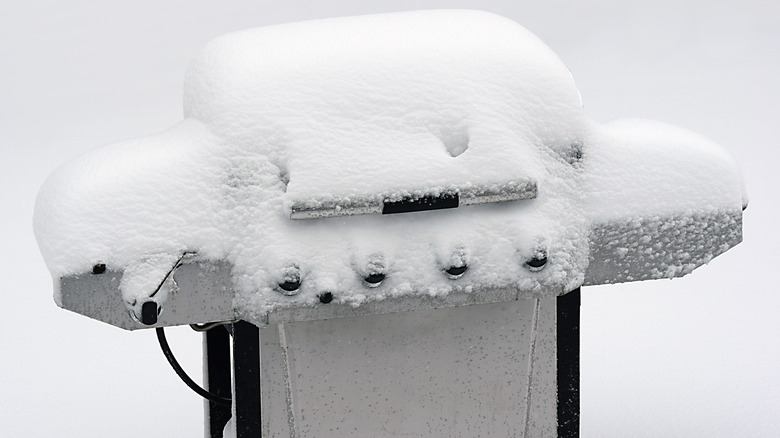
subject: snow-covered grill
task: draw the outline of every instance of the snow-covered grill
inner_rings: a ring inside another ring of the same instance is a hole
[[[235,419],[225,430],[243,438],[259,434],[298,436],[448,436],[489,434],[499,436],[578,436],[579,286],[682,276],[740,242],[742,210],[747,203],[739,170],[722,148],[695,134],[655,122],[623,119],[600,125],[587,118],[569,71],[545,45],[514,22],[489,14],[471,11],[427,11],[297,23],[232,33],[211,42],[187,72],[184,121],[163,133],[103,148],[62,166],[40,190],[35,213],[36,236],[53,277],[59,306],[128,330],[189,324],[207,332],[208,436],[221,436],[228,418]],[[231,384],[228,329],[233,337],[235,378]],[[233,409],[219,404],[233,392]]]

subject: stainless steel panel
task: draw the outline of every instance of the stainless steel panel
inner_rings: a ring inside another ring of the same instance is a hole
[[[706,213],[651,217],[640,217],[624,221],[598,224],[592,226],[590,240],[590,263],[587,270],[584,285],[592,285],[677,277],[686,275],[742,241],[742,211]]]
[[[531,437],[554,436],[556,425],[555,337],[555,298],[546,298],[438,309],[313,321],[273,324],[261,330],[262,408],[264,436],[275,437],[456,437],[460,436]]]
[[[173,273],[179,292],[169,294],[168,298],[162,305],[163,311],[155,325],[147,326],[139,323],[132,318],[123,302],[119,286],[123,273],[110,270],[98,275],[87,273],[61,278],[61,307],[75,312],[128,330],[230,320],[234,319],[232,282],[230,264],[223,262],[195,262],[182,265]]]

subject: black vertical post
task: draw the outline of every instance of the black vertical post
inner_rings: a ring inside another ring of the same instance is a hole
[[[259,333],[259,328],[247,322],[239,321],[233,325],[233,349],[235,382],[234,383],[234,398],[236,438],[261,438],[261,432],[260,344]]]
[[[230,336],[225,326],[218,326],[204,332],[205,374],[204,378],[207,383],[206,389],[212,393],[230,400],[232,391],[231,384]],[[213,401],[207,401],[207,407],[208,422],[206,420],[206,437],[211,438],[223,438],[223,431],[232,414],[230,405],[220,404]]]
[[[557,390],[557,410],[558,424],[557,429],[559,438],[579,438],[579,421],[580,407],[579,386],[580,338],[579,333],[581,296],[579,287],[565,295],[557,297]]]

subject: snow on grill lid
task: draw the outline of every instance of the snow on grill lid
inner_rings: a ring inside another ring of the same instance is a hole
[[[567,68],[541,41],[517,24],[495,15],[473,11],[427,11],[308,22],[248,30],[226,35],[209,44],[188,72],[185,90],[185,114],[204,121],[213,130],[230,139],[235,148],[247,147],[268,154],[289,178],[286,200],[290,203],[326,197],[364,197],[393,191],[420,190],[465,182],[480,184],[512,181],[519,176],[535,179],[545,169],[537,155],[540,148],[557,148],[561,133],[571,137],[583,121],[579,95]]]
[[[473,11],[424,11],[294,23],[233,33],[212,41],[190,67],[185,84],[185,121],[163,133],[103,148],[64,165],[43,185],[36,204],[35,233],[56,285],[69,285],[57,301],[88,315],[96,290],[119,290],[125,307],[136,315],[149,299],[164,307],[179,302],[185,273],[230,271],[230,275],[202,274],[200,278],[232,278],[226,289],[200,298],[226,301],[242,317],[262,324],[269,312],[313,306],[359,306],[409,297],[487,294],[490,290],[516,291],[503,297],[561,294],[582,284],[683,275],[741,240],[742,179],[732,160],[717,145],[687,133],[656,124],[627,122],[599,125],[587,119],[569,71],[545,45],[519,25],[495,15]],[[374,201],[443,199],[454,193],[496,202],[418,213],[291,220],[297,206],[364,207]],[[202,321],[175,320],[176,312],[161,312],[160,326]],[[719,230],[719,239],[707,239],[706,230]],[[101,287],[79,288],[81,283],[98,281]],[[95,265],[104,265],[105,274],[91,274]],[[225,312],[222,302],[209,317]]]

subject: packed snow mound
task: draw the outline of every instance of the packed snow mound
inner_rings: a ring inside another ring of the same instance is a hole
[[[202,121],[228,144],[233,153],[263,154],[290,178],[287,199],[321,198],[325,193],[336,196],[439,187],[467,179],[474,184],[489,184],[506,180],[510,174],[539,176],[546,171],[539,159],[530,159],[539,148],[548,148],[564,156],[582,131],[584,121],[579,95],[570,73],[555,54],[533,35],[510,20],[486,13],[471,11],[430,11],[306,22],[235,32],[212,41],[190,67],[185,84],[185,115]]]
[[[654,121],[637,119],[618,119],[599,126],[591,133],[589,145],[589,173],[585,190],[593,218],[600,221],[621,220],[632,217],[667,216],[684,212],[730,210],[736,210],[747,205],[747,197],[744,193],[744,185],[738,167],[730,155],[721,147],[705,137],[687,130]]]
[[[473,293],[492,288],[513,288],[528,296],[560,295],[585,283],[594,226],[652,217],[741,215],[743,188],[737,166],[719,146],[694,134],[655,123],[629,120],[600,125],[587,119],[570,72],[550,49],[516,22],[478,11],[421,11],[303,22],[235,32],[212,41],[192,64],[185,81],[185,120],[164,133],[103,148],[65,164],[48,179],[38,196],[34,220],[36,237],[57,286],[61,278],[87,272],[98,263],[123,274],[119,287],[128,309],[136,314],[145,300],[164,301],[166,293],[155,294],[183,253],[196,253],[199,260],[228,261],[233,267],[234,308],[249,321],[277,308],[317,305],[327,292],[338,303],[356,305],[410,294],[440,296],[454,291]],[[291,220],[293,205],[320,206],[435,198],[450,194],[497,192],[522,185],[533,195],[511,201],[397,215],[363,215],[304,220]],[[699,245],[709,258],[726,249]],[[626,275],[616,274],[603,281],[624,281]],[[729,244],[741,238],[739,226]]]

